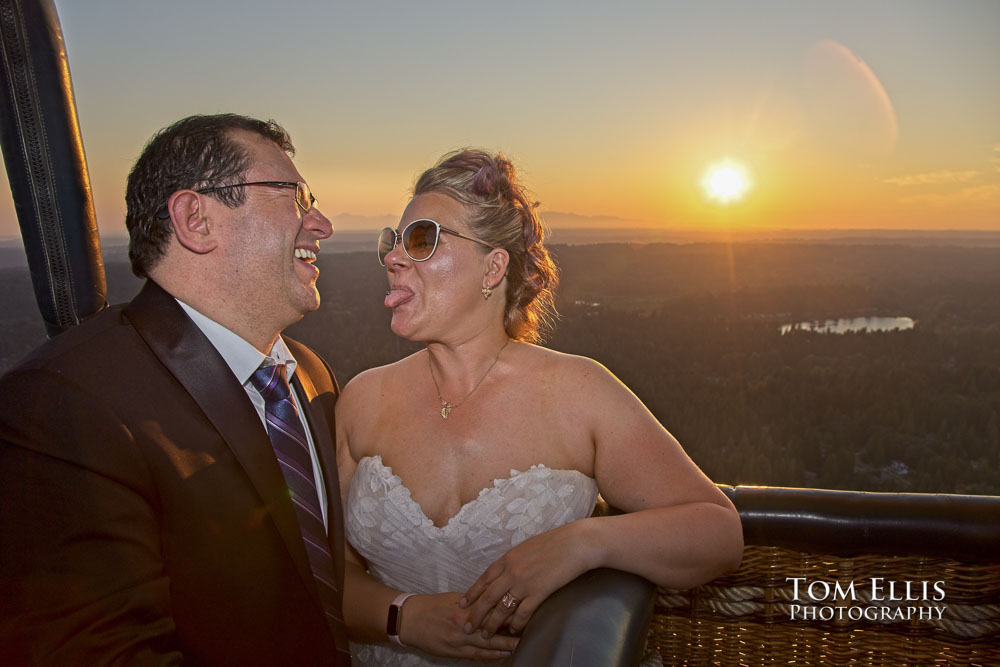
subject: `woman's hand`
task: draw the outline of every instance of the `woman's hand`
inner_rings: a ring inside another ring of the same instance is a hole
[[[479,633],[469,634],[464,631],[468,616],[468,611],[459,607],[459,601],[462,596],[458,593],[445,593],[434,595],[416,595],[408,599],[403,606],[400,639],[405,644],[438,656],[480,660],[501,659],[509,656],[517,646],[518,638],[500,634],[493,634],[487,639]]]
[[[468,621],[464,630],[474,636],[492,636],[505,623],[513,634],[520,633],[538,606],[552,593],[585,572],[596,567],[591,547],[585,538],[588,519],[582,519],[530,538],[513,548],[487,568],[466,593],[462,606],[468,609]]]

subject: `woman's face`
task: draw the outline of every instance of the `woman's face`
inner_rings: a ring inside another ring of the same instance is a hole
[[[390,292],[384,304],[392,310],[391,330],[397,335],[410,340],[429,341],[460,339],[468,326],[475,326],[477,317],[485,314],[482,290],[487,264],[486,247],[474,242],[442,231],[434,254],[426,261],[415,262],[406,255],[400,242],[386,257],[385,261]],[[441,193],[427,193],[413,197],[403,213],[396,232],[402,232],[408,224],[416,220],[429,219],[467,235],[477,237],[467,225],[468,212],[461,203]]]

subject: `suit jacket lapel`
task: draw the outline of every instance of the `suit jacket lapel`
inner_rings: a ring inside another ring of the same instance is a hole
[[[263,501],[308,589],[319,604],[318,596],[299,528],[283,477],[269,439],[257,413],[245,392],[220,354],[178,305],[174,298],[152,281],[147,281],[140,293],[124,310],[124,314],[157,357],[198,404],[202,411],[231,449]]]

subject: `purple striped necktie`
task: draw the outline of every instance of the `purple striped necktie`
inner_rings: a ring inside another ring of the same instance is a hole
[[[345,625],[338,603],[340,596],[337,590],[333,561],[321,512],[310,453],[302,422],[291,396],[285,365],[276,365],[268,358],[251,377],[251,382],[265,400],[266,429],[286,483],[304,543],[321,602],[335,639],[338,653],[343,653],[341,664],[349,664],[349,649]]]

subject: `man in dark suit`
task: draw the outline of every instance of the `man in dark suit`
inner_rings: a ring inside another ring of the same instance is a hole
[[[116,664],[275,665],[350,665],[341,607],[344,571],[342,515],[332,433],[337,386],[327,363],[307,348],[279,335],[283,329],[318,307],[316,251],[333,230],[289,157],[294,152],[287,135],[278,125],[235,115],[187,117],[154,136],[129,175],[126,197],[132,270],[149,279],[138,296],[49,341],[0,380],[0,664],[91,665]]]

